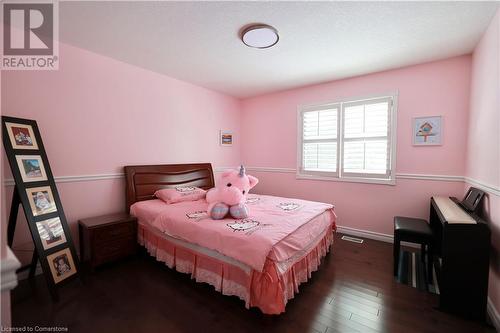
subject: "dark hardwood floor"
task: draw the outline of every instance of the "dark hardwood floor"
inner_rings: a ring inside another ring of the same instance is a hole
[[[308,283],[301,285],[299,294],[288,303],[286,313],[278,316],[265,316],[255,309],[246,310],[242,301],[234,297],[224,296],[214,291],[210,285],[194,283],[188,276],[169,269],[145,254],[100,269],[88,275],[82,285],[77,280],[61,289],[61,301],[56,304],[51,302],[42,276],[38,276],[32,284],[25,280],[13,291],[12,312],[14,326],[56,326],[67,327],[70,332],[207,332],[363,332],[494,332],[494,329],[483,324],[467,321],[436,310],[437,296],[396,283],[392,275],[392,245],[369,240],[359,244],[343,241],[337,236],[332,252],[326,257],[319,271],[315,272]]]

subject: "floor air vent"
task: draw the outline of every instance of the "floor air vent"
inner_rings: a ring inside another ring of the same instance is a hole
[[[348,241],[361,244],[365,240],[358,238],[351,237],[349,236],[342,236],[342,240]]]

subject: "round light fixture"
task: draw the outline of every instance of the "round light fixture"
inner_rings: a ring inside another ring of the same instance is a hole
[[[279,40],[279,36],[277,30],[271,26],[263,24],[256,24],[247,27],[243,30],[241,34],[241,38],[244,44],[250,47],[263,49],[264,48],[268,48],[276,44]]]

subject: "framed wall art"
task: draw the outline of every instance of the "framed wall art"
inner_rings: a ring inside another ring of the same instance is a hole
[[[442,116],[431,116],[429,117],[417,117],[413,119],[413,145],[417,146],[442,145]]]
[[[232,146],[233,144],[233,133],[228,131],[222,131],[221,129],[220,134],[220,145],[223,146]]]

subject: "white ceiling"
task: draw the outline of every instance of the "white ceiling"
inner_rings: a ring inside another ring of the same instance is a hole
[[[160,73],[231,95],[242,98],[285,89],[390,69],[470,53],[479,40],[498,8],[498,2],[128,2],[60,2],[60,37],[62,41]],[[250,49],[239,40],[238,31],[248,23],[265,23],[274,26],[280,33],[280,43],[269,49]]]

